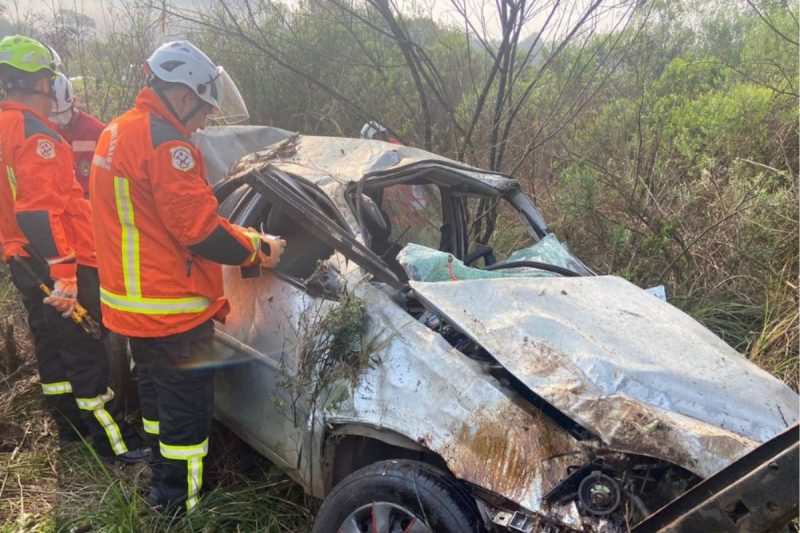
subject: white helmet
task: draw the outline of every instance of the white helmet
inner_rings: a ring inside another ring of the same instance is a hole
[[[75,92],[71,81],[62,73],[58,73],[53,82],[53,91],[54,101],[51,112],[53,115],[65,112],[73,108],[75,101]]]
[[[385,138],[388,134],[388,130],[382,125],[375,121],[370,121],[364,124],[360,132],[360,137],[366,139],[381,139]]]
[[[190,89],[204,102],[214,107],[216,111],[214,118],[228,123],[245,120],[249,115],[237,87],[222,67],[216,66],[207,55],[188,41],[172,41],[164,44],[155,50],[146,62],[153,76],[163,81],[182,84]]]

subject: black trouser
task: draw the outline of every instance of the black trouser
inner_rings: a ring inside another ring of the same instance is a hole
[[[156,503],[168,508],[190,510],[197,504],[203,481],[203,463],[208,451],[208,441],[213,415],[213,323],[209,321],[185,333],[159,338],[129,338],[131,349],[138,373],[138,384],[141,408],[146,437],[151,447],[151,463],[152,471],[151,494]]]
[[[108,387],[109,369],[106,351],[102,340],[93,339],[81,330],[71,319],[62,317],[60,312],[42,301],[45,296],[34,279],[18,264],[12,261],[10,265],[12,281],[22,294],[24,304],[28,312],[28,321],[33,336],[40,378],[47,403],[53,414],[62,440],[72,440],[76,429],[80,434],[88,429],[97,454],[107,457],[124,453],[141,445],[141,440],[125,420],[113,397],[115,393]],[[99,321],[100,316],[98,275],[96,269],[79,265],[77,272],[79,302]],[[42,280],[49,280],[49,273],[46,265],[40,261],[31,259],[27,262]]]

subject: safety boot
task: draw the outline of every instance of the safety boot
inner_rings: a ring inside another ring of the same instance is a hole
[[[150,460],[151,451],[149,447],[139,447],[141,448],[132,449],[121,454],[107,456],[103,456],[103,459],[107,461],[129,465],[137,464],[137,463]]]

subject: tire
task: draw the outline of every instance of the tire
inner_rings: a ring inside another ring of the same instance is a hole
[[[408,460],[389,460],[375,463],[356,471],[342,480],[326,497],[315,518],[313,533],[392,533],[400,531],[418,533],[485,533],[474,499],[452,476],[426,464]]]

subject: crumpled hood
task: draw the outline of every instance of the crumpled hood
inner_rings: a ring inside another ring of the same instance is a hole
[[[619,277],[605,277],[492,279],[410,284],[420,299],[492,354],[502,365],[536,393],[614,449],[654,456],[676,463],[702,476],[710,475],[798,420],[798,396],[790,388],[752,363],[688,315]]]

